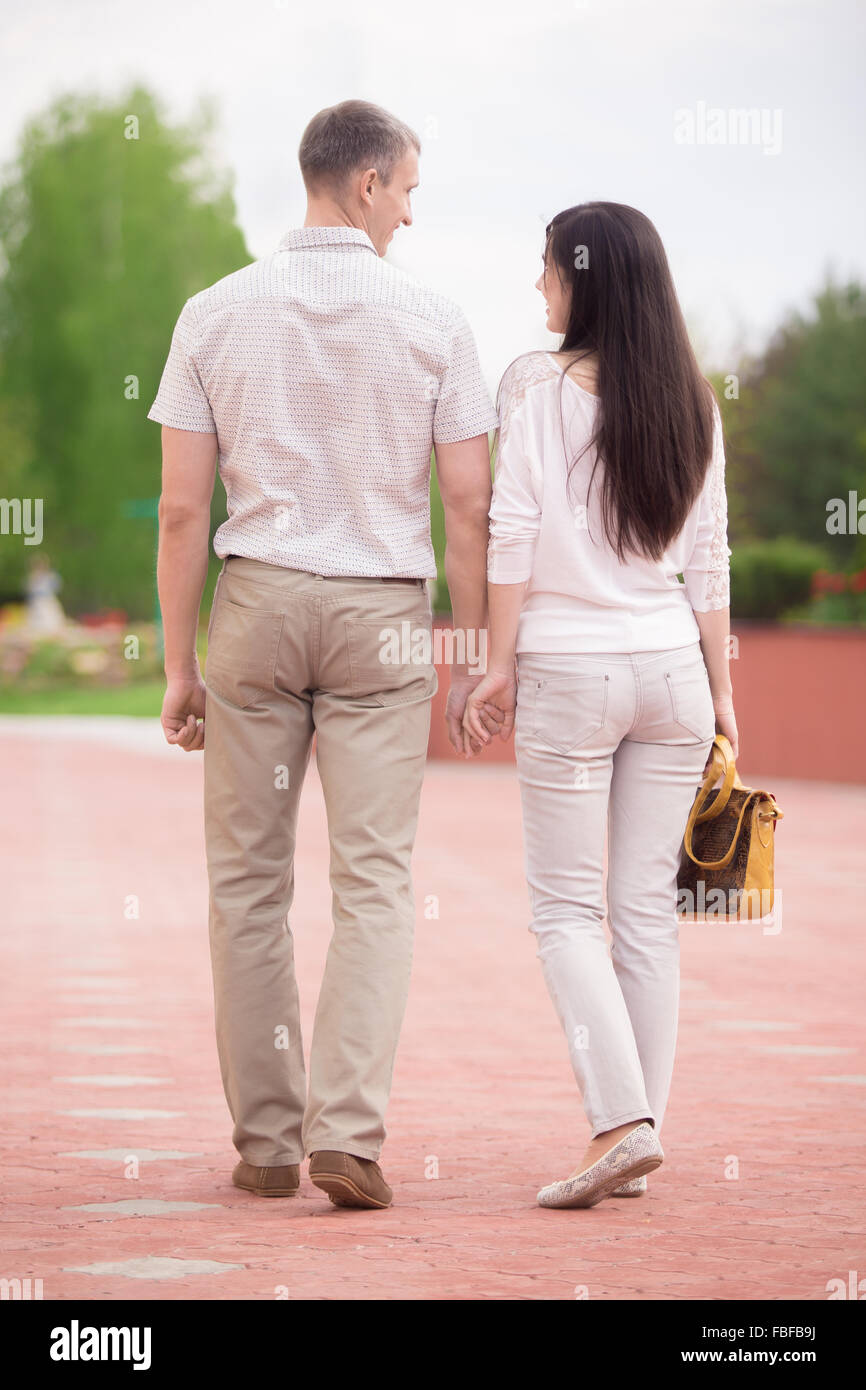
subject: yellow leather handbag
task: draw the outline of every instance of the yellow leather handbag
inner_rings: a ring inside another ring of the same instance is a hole
[[[696,920],[736,920],[765,917],[774,906],[774,824],[784,815],[770,792],[744,787],[738,775],[730,743],[726,737],[716,734],[711,753],[711,760],[690,812],[684,836],[678,880],[677,910],[680,916]],[[721,788],[714,790],[715,782],[721,777]]]

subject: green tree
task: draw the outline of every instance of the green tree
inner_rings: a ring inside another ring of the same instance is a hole
[[[850,490],[866,498],[866,288],[856,283],[841,286],[828,281],[807,315],[793,314],[781,327],[762,356],[742,364],[739,370],[739,399],[725,400],[723,385],[717,381],[727,436],[728,489],[732,546],[738,541],[790,537],[824,547],[830,568],[842,569],[866,557],[860,534],[827,535],[827,503],[833,498],[847,498]]]
[[[146,419],[168,351],[173,325],[186,298],[251,260],[237,223],[229,177],[212,154],[215,117],[206,104],[187,126],[169,126],[152,94],[137,86],[115,103],[75,94],[61,98],[24,128],[17,156],[0,193],[0,494],[43,497],[45,549],[64,579],[63,598],[68,608],[124,607],[134,616],[149,616],[153,606],[153,523],[125,515],[125,502],[156,497],[160,487],[159,426]],[[8,535],[0,538],[0,583],[5,594],[20,584],[35,549]],[[216,490],[215,517],[224,517],[224,496]]]

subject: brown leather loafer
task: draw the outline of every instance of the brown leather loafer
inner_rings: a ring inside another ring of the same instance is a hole
[[[235,1186],[265,1197],[284,1197],[297,1195],[300,1183],[300,1172],[299,1165],[289,1165],[270,1167],[257,1167],[242,1161],[233,1170],[232,1181]]]
[[[309,1170],[310,1179],[319,1188],[327,1193],[332,1203],[339,1206],[383,1209],[391,1204],[393,1194],[376,1162],[339,1151],[317,1151],[311,1155]]]

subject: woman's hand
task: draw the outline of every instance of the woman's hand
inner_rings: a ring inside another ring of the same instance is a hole
[[[516,705],[517,682],[514,667],[509,670],[490,669],[468,698],[463,717],[464,752],[477,752],[476,741],[486,746],[495,735],[490,726],[499,726],[495,730],[503,740],[508,740],[513,730]]]

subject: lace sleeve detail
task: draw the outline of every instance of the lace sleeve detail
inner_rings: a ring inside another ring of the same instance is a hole
[[[707,578],[705,590],[705,596],[709,609],[720,609],[730,606],[730,586],[728,570],[707,571]]]
[[[532,419],[525,406],[529,388],[551,375],[551,364],[546,355],[538,353],[519,359],[508,368],[502,379],[499,392],[499,425],[495,440],[495,469],[488,548],[488,580],[493,583],[516,583],[530,580],[532,573],[535,548],[540,526],[540,462]]]
[[[697,611],[708,611],[728,607],[730,602],[730,549],[727,542],[728,515],[725,476],[725,456],[721,417],[718,406],[714,405],[713,453],[701,499],[701,519],[696,552],[685,576],[693,608]]]
[[[506,431],[512,415],[525,400],[528,390],[536,384],[559,375],[559,369],[545,352],[533,352],[525,355],[515,360],[506,370],[501,380],[499,390],[499,410],[500,426],[496,433],[496,442],[497,446]]]
[[[725,459],[720,421],[710,468],[710,501],[713,529],[709,547],[709,557],[706,586],[706,599],[710,607],[714,609],[730,606],[730,568],[729,564],[730,550],[727,543],[727,501],[725,479]]]

